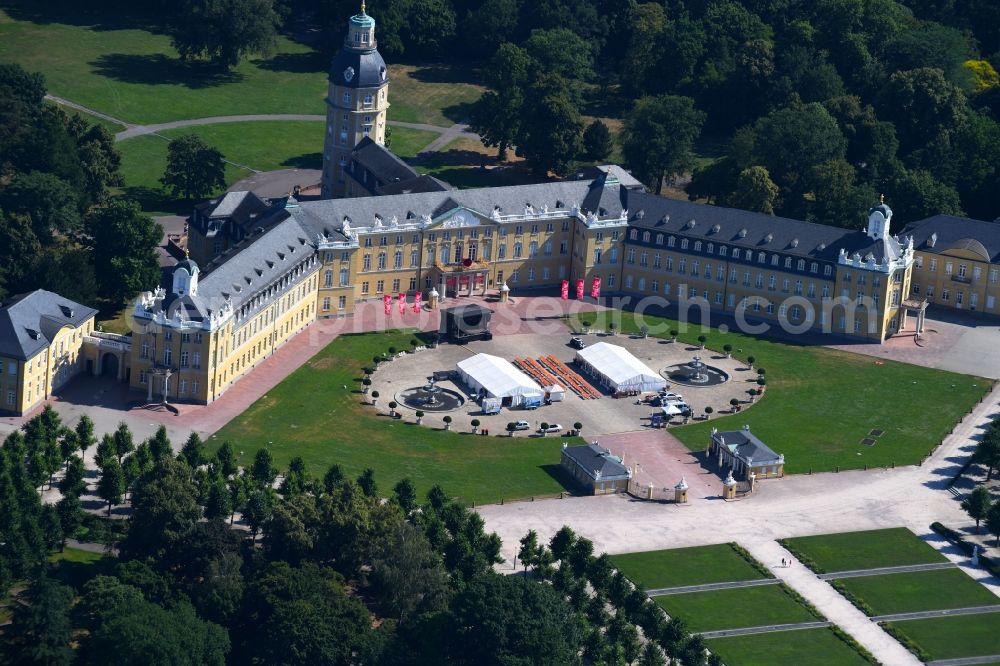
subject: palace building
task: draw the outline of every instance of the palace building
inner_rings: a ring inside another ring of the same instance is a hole
[[[188,227],[188,257],[176,265],[169,281],[139,296],[132,309],[133,333],[129,338],[93,332],[93,311],[48,292],[37,292],[0,310],[0,353],[5,367],[0,389],[6,411],[24,412],[82,368],[124,380],[149,401],[212,402],[286,341],[317,319],[352,315],[359,304],[402,295],[412,303],[417,292],[449,298],[498,290],[515,294],[558,290],[564,282],[602,293],[678,307],[689,319],[722,312],[752,332],[762,323],[793,333],[828,333],[877,344],[900,331],[920,331],[928,302],[995,315],[1000,261],[1000,225],[939,215],[910,225],[899,236],[891,234],[892,210],[882,200],[871,207],[863,229],[853,230],[656,196],[618,165],[590,167],[563,182],[462,190],[417,173],[384,147],[389,74],[376,48],[373,19],[363,10],[349,21],[348,35],[331,68],[325,138],[322,200],[301,202],[292,196],[266,200],[248,192],[231,192],[195,208]]]
[[[86,368],[85,361],[93,372],[94,357],[87,358],[83,350],[84,340],[93,334],[96,310],[62,297],[55,293],[39,289],[35,291],[8,298],[0,306],[0,412],[20,415],[32,409]]]

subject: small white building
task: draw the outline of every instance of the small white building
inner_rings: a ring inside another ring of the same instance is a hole
[[[604,342],[599,342],[576,352],[576,362],[597,378],[601,385],[615,392],[634,391],[645,392],[663,390],[667,384],[664,378],[643,363],[624,348]]]
[[[458,374],[461,380],[481,397],[499,399],[504,407],[517,407],[527,402],[541,403],[545,394],[541,387],[528,376],[506,360],[489,354],[481,353],[457,363]]]

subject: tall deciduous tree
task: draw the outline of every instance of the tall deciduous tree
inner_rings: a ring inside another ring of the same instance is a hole
[[[566,81],[557,75],[543,74],[538,76],[532,84],[525,98],[520,126],[517,136],[517,153],[526,158],[537,175],[547,177],[551,171],[556,175],[565,175],[581,152],[583,124]]]
[[[92,248],[99,286],[103,295],[117,302],[121,302],[144,290],[150,290],[160,282],[160,268],[156,249],[163,237],[163,230],[133,202],[114,199],[92,211],[88,216],[86,225],[93,242]]]
[[[499,161],[506,161],[509,147],[515,142],[521,123],[521,113],[524,100],[523,90],[535,65],[525,50],[513,44],[507,43],[501,45],[491,60],[487,72],[487,83],[490,88],[472,107],[470,114],[470,127],[479,134],[484,145],[497,148]]]
[[[73,627],[70,615],[73,599],[72,588],[56,583],[44,575],[33,583],[28,592],[31,601],[25,604],[15,604],[13,622],[5,637],[12,658],[11,663],[57,666],[73,663],[74,654],[69,645]]]
[[[982,520],[986,519],[993,503],[991,494],[986,486],[979,485],[961,502],[961,508],[975,521],[977,532],[979,531],[980,523]]]
[[[779,194],[779,188],[771,179],[768,170],[762,166],[751,166],[741,171],[737,180],[736,189],[729,201],[733,206],[747,210],[773,215]]]
[[[108,503],[107,512],[110,517],[112,505],[119,504],[122,502],[126,486],[124,473],[116,458],[110,457],[104,461],[101,476],[98,486],[97,491],[98,496]]]
[[[132,498],[133,514],[128,535],[121,547],[122,553],[131,558],[151,557],[157,561],[165,561],[166,557],[175,551],[193,525],[201,518],[202,512],[197,502],[197,489],[192,479],[191,469],[184,463],[165,457],[136,483]]]
[[[173,44],[185,61],[204,56],[214,63],[227,69],[235,67],[245,56],[252,54],[269,55],[275,48],[280,19],[275,10],[273,0],[185,0],[176,11],[172,37]]]
[[[597,162],[605,160],[611,153],[614,147],[613,140],[608,126],[601,119],[596,119],[586,128],[583,134],[583,146],[586,159]]]
[[[700,134],[705,114],[695,108],[692,98],[670,95],[640,98],[626,117],[622,135],[622,149],[626,163],[640,180],[655,188],[657,194],[661,193],[664,179],[689,171],[694,165],[693,144]]]
[[[197,135],[187,134],[169,142],[167,165],[161,183],[175,194],[179,194],[188,199],[201,198],[225,187],[225,163],[223,155],[217,148],[210,146]]]

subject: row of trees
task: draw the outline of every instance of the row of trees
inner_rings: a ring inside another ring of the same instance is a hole
[[[5,631],[4,656],[16,663],[73,664],[214,664],[239,663],[360,665],[535,663],[542,653],[550,664],[576,664],[582,656],[594,663],[663,666],[668,656],[690,666],[718,663],[679,621],[671,619],[613,568],[607,556],[594,556],[592,544],[565,527],[545,546],[532,531],[521,542],[517,558],[531,575],[505,577],[493,568],[502,561],[499,537],[486,532],[481,518],[433,486],[421,502],[411,481],[403,479],[384,497],[370,468],[353,481],[335,464],[319,479],[312,477],[301,459],[293,459],[281,480],[268,449],[259,450],[248,467],[240,470],[234,448],[226,442],[210,455],[201,439],[192,434],[175,456],[164,428],[137,445],[125,424],[98,439],[85,416],[70,430],[53,410],[45,410],[0,447],[0,581],[6,590],[15,579],[31,582]],[[80,497],[89,494],[81,455],[95,446],[94,458],[101,471],[95,490],[110,506],[130,495],[131,513],[117,553],[81,579],[47,564],[47,554],[76,531],[81,518]],[[38,488],[51,483],[56,469],[64,469],[59,485],[62,497],[56,506],[42,504]],[[243,513],[234,527],[234,511]]]

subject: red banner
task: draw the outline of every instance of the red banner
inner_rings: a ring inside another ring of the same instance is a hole
[[[583,299],[584,297],[585,284],[583,279],[578,279],[576,285],[576,299]]]
[[[392,298],[390,294],[385,294],[383,298],[384,308],[385,315],[387,316],[391,315],[392,302]]]
[[[600,295],[600,291],[601,279],[598,277],[594,277],[592,281],[591,292],[591,297],[595,299],[599,299]]]
[[[569,281],[564,279],[561,284],[561,297],[563,300],[567,300],[569,296]]]
[[[401,315],[405,315],[406,311],[406,297],[405,293],[398,293],[398,302],[399,310]]]
[[[419,313],[421,308],[422,291],[416,291],[414,296],[413,311],[415,313]]]

